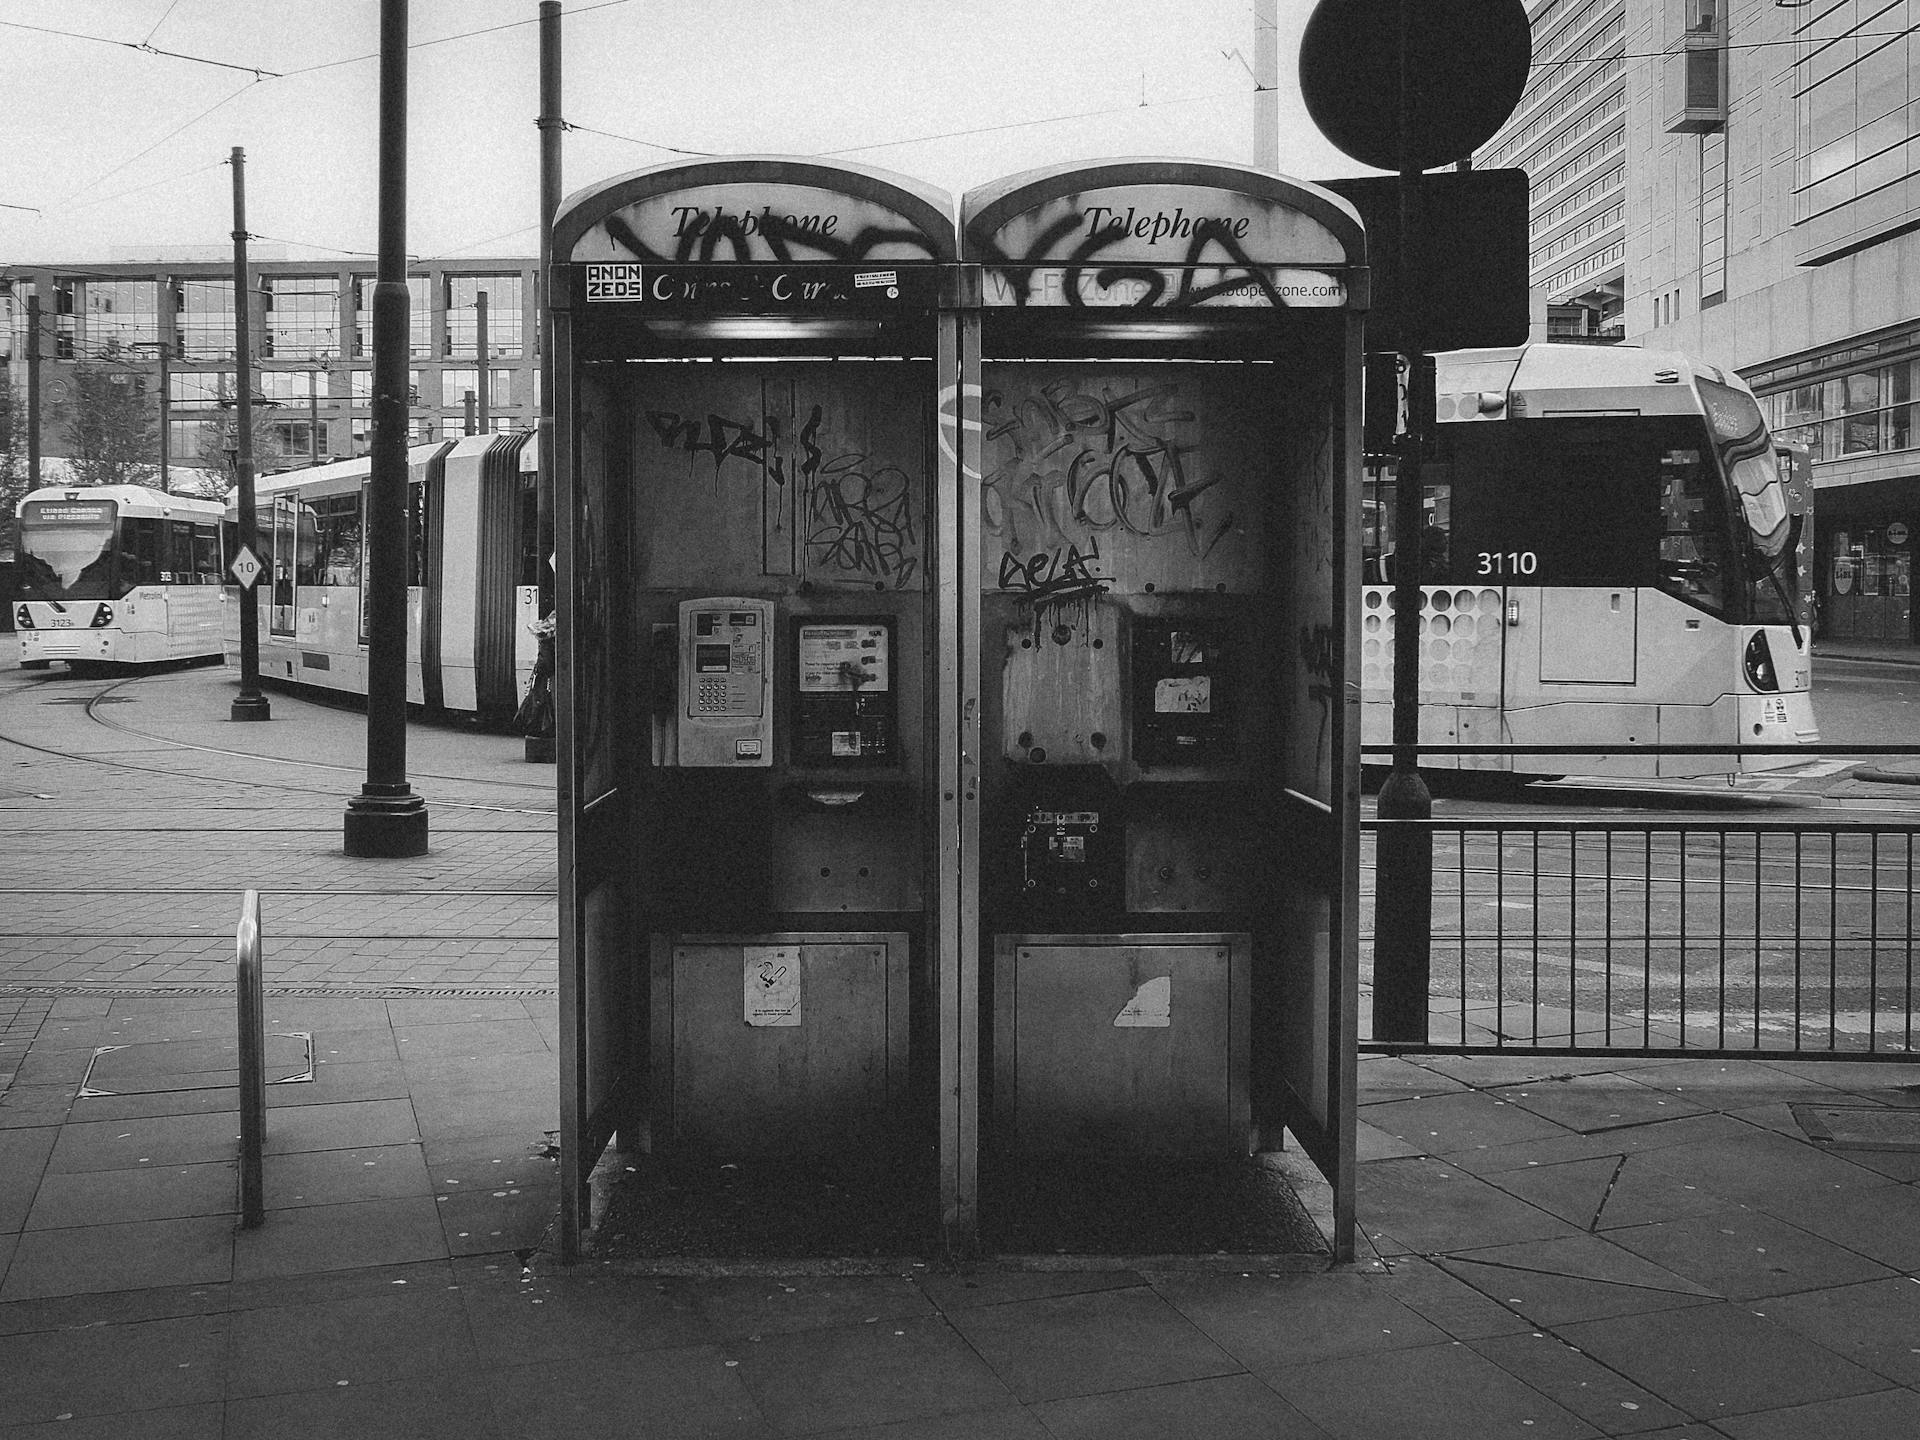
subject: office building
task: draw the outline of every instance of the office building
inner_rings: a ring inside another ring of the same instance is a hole
[[[24,425],[29,376],[28,296],[38,295],[42,454],[56,458],[67,452],[77,368],[86,364],[153,397],[157,423],[163,372],[169,466],[220,469],[234,440],[236,314],[231,258],[186,251],[106,264],[0,265],[0,350],[15,399],[16,423]],[[251,262],[248,322],[253,358],[258,467],[263,473],[366,452],[372,402],[372,262],[318,265],[263,257]],[[477,428],[502,430],[533,426],[539,406],[535,261],[515,259],[425,263],[410,272],[410,378],[414,440],[449,438],[465,433],[471,406]],[[481,357],[482,296],[485,301],[485,358]]]

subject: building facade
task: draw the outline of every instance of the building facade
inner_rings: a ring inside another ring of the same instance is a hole
[[[157,424],[164,389],[169,467],[223,470],[232,446],[237,385],[235,297],[231,262],[204,258],[136,263],[0,266],[0,343],[18,424],[25,425],[31,346],[38,344],[42,455],[57,458],[66,453],[78,368],[85,365],[152,398]],[[260,259],[249,264],[248,327],[253,363],[257,468],[265,473],[366,452],[372,397],[372,263],[333,266]],[[412,432],[415,441],[459,436],[469,427],[500,430],[530,427],[537,422],[539,367],[534,259],[517,258],[436,263],[414,267],[409,275]],[[29,334],[29,296],[39,297],[39,335]]]
[[[1920,109],[1920,0],[1630,0],[1628,49],[1661,58],[1629,68],[1629,150],[1637,158],[1628,182],[1626,333],[1634,342],[1679,349],[1739,371],[1759,394],[1777,434],[1807,445],[1813,461],[1819,634],[1835,639],[1920,640],[1911,598],[1914,538],[1920,531]]]
[[[1531,0],[1527,7],[1533,35],[1533,63],[1530,78],[1511,118],[1473,158],[1478,168],[1521,168],[1530,181],[1529,276],[1536,316],[1544,306],[1548,337],[1603,341],[1622,339],[1626,284],[1628,143],[1627,0]]]

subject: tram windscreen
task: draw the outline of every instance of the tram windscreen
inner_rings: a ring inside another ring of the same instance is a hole
[[[1426,584],[1568,586],[1637,586],[1657,588],[1724,619],[1785,623],[1793,617],[1779,590],[1794,594],[1797,535],[1757,409],[1758,440],[1727,441],[1699,417],[1621,415],[1541,418],[1441,425],[1436,455],[1423,466],[1422,582]],[[1390,580],[1395,508],[1389,483],[1368,496],[1380,538],[1368,537],[1370,581]]]
[[[16,586],[18,598],[25,600],[111,599],[117,507],[109,500],[25,501],[20,511],[17,549]]]
[[[1790,511],[1787,489],[1763,416],[1753,397],[1702,378],[1698,382],[1738,516],[1750,586],[1750,620],[1755,623],[1800,623],[1794,598],[1801,592],[1798,568],[1801,523]]]

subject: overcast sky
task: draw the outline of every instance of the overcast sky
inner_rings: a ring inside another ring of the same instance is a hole
[[[836,155],[904,173],[952,193],[1035,166],[1127,156],[1180,157],[1249,164],[1254,161],[1254,0],[566,0],[563,16],[564,187],[567,192],[688,153]],[[244,147],[249,230],[262,253],[321,262],[375,249],[378,0],[0,0],[0,73],[7,77],[0,201],[0,207],[0,259],[11,262],[133,259],[154,246],[231,249],[231,148]],[[417,257],[528,255],[538,251],[538,0],[413,0],[410,10],[408,249]],[[1305,180],[1367,172],[1319,137],[1296,95],[1297,44],[1314,0],[1279,0],[1280,170]]]

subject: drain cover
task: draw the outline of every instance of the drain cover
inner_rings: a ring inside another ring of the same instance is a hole
[[[1881,1151],[1920,1151],[1920,1109],[1891,1108],[1875,1106],[1836,1106],[1797,1104],[1790,1107],[1801,1129],[1813,1140],[1839,1148]]]
[[[152,1042],[97,1047],[78,1092],[80,1099],[233,1087],[238,1083],[239,1062],[237,1041],[232,1039]],[[311,1032],[274,1032],[263,1037],[265,1084],[311,1083],[315,1078]]]

